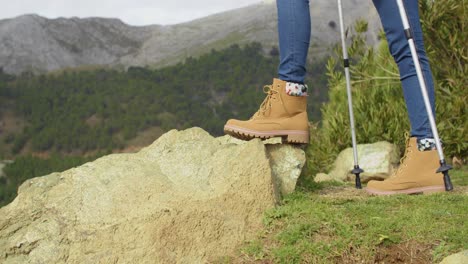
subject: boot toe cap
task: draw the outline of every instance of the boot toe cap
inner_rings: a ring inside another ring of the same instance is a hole
[[[378,195],[385,194],[390,194],[386,192],[391,192],[396,189],[398,189],[398,187],[396,186],[392,186],[394,185],[387,181],[385,181],[372,180],[367,183],[366,190],[368,193],[375,194],[380,194]]]
[[[381,185],[382,181],[372,180],[368,182],[367,185],[367,189],[382,189],[380,185]]]
[[[226,123],[224,127],[224,130],[238,130],[241,128],[250,128],[249,123],[246,121],[239,120],[235,119],[229,119]]]
[[[236,126],[240,124],[241,124],[242,121],[240,120],[234,119],[230,119],[226,122],[225,126]]]

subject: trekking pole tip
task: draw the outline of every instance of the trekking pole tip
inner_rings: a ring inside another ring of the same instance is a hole
[[[448,172],[444,172],[443,175],[444,173],[444,180],[445,190],[448,192],[453,190],[453,186],[449,175]]]
[[[361,179],[360,178],[360,174],[364,172],[364,170],[362,170],[357,164],[351,172],[352,173],[356,175],[355,183],[356,189],[362,189]]]
[[[453,190],[453,186],[448,172],[453,168],[449,165],[448,166],[444,160],[443,160],[440,162],[441,166],[437,171],[437,173],[442,173],[443,175],[445,190],[447,191],[451,191]]]
[[[356,189],[362,189],[362,186],[360,176],[361,175],[357,174],[356,177],[355,183]]]

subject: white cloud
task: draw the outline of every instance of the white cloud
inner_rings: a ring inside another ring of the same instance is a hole
[[[189,21],[200,17],[260,2],[263,0],[199,0],[195,1],[183,0],[19,0],[15,1],[7,0],[0,0],[0,19],[9,18],[20,15],[33,13],[50,18],[75,16],[80,17],[89,17],[93,16],[104,17],[112,17],[119,18],[125,22],[132,25],[167,24],[172,24]]]

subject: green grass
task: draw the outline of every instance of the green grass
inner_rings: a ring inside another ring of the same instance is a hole
[[[264,217],[264,229],[255,240],[249,242],[242,248],[237,260],[247,263],[366,263],[387,262],[401,255],[402,263],[419,260],[413,263],[437,263],[450,254],[468,248],[468,228],[466,222],[468,218],[468,166],[452,171],[451,176],[456,188],[454,192],[429,195],[401,195],[385,197],[368,196],[365,192],[356,190],[350,185],[324,184],[309,186],[286,197],[281,206],[267,212]]]
[[[450,172],[451,179],[455,186],[468,186],[468,165],[466,165],[462,168],[457,168],[451,171]]]

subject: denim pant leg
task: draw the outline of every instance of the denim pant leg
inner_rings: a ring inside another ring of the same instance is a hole
[[[280,63],[278,71],[279,78],[284,81],[288,81],[303,84],[306,73],[306,62],[310,40],[311,24],[309,6],[309,0],[277,0],[278,18],[279,47],[280,49]]]
[[[409,119],[411,124],[411,135],[419,139],[424,138],[431,138],[433,137],[428,116],[426,110],[408,42],[406,38],[396,0],[372,0],[378,12],[388,40],[390,52],[398,65],[408,112]],[[419,19],[418,0],[403,0],[405,5],[415,42],[428,91],[429,99],[435,117],[435,103],[434,86],[432,74],[427,56],[425,51],[421,26]]]

